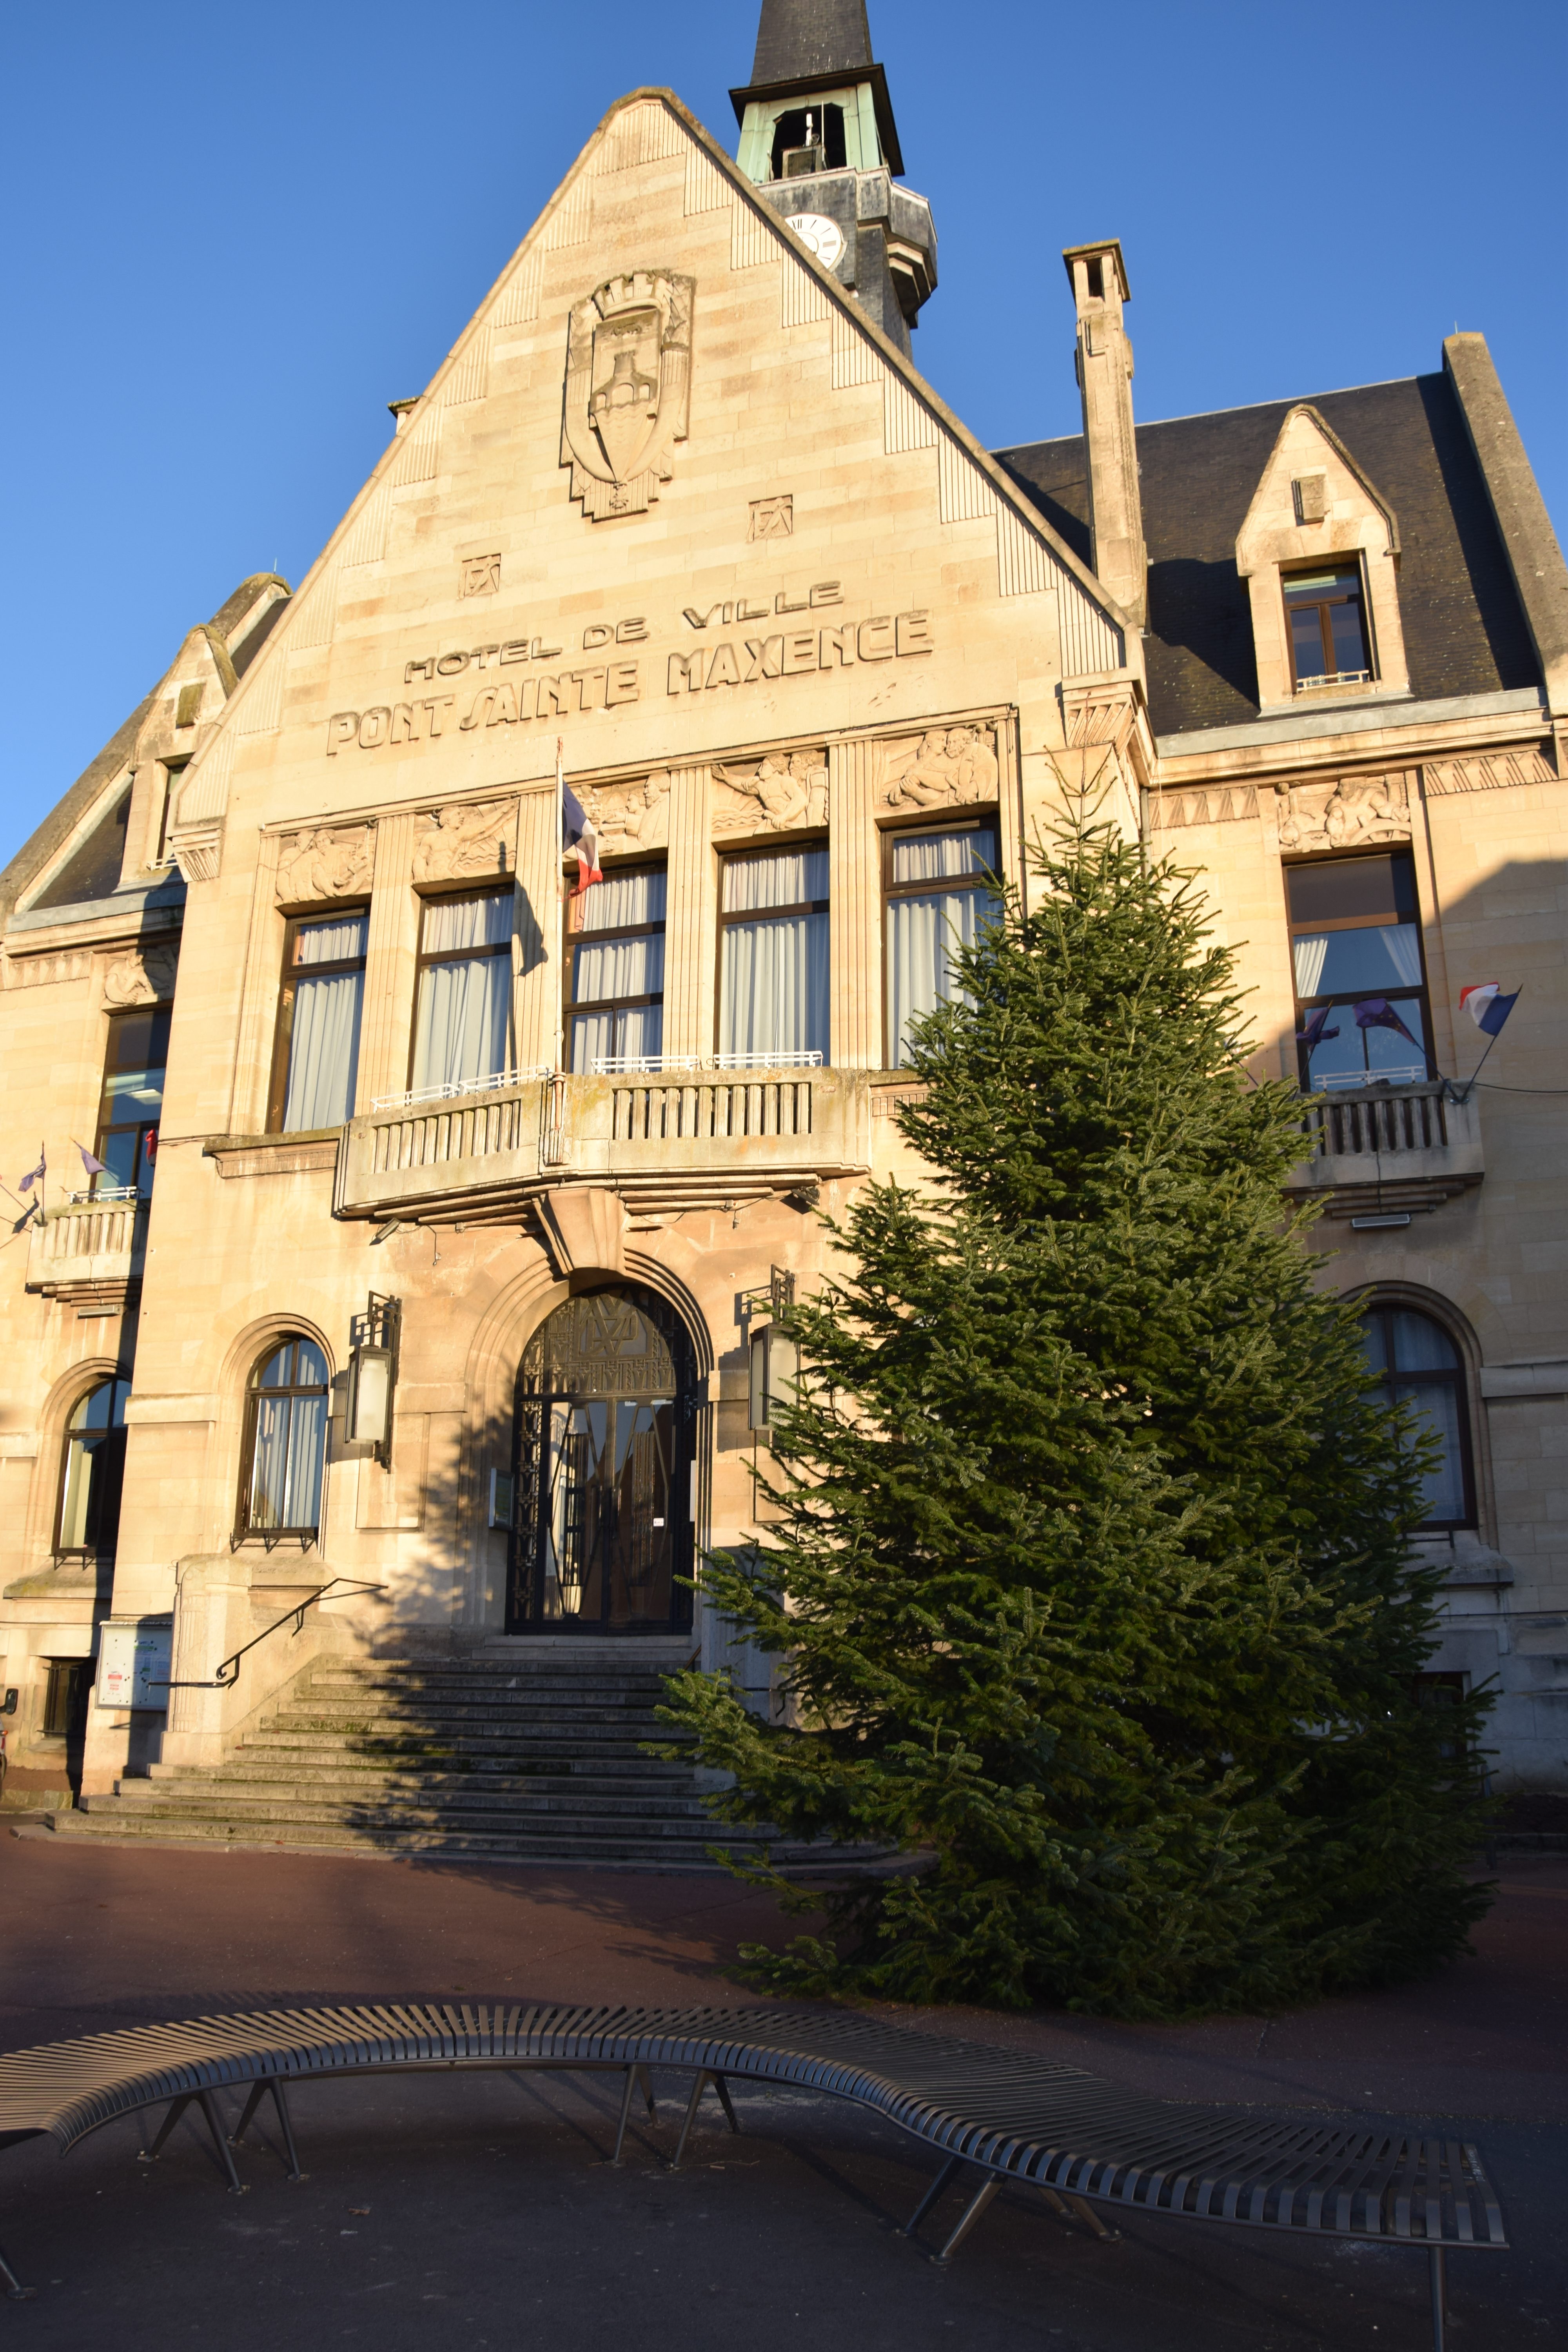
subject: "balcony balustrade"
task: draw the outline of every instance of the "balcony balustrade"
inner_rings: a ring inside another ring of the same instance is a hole
[[[1398,1086],[1378,1085],[1335,1091],[1308,1108],[1304,1123],[1310,1149],[1291,1180],[1291,1192],[1328,1195],[1326,1216],[1361,1226],[1402,1223],[1481,1183],[1484,1168],[1477,1103],[1456,1098],[1444,1080]]]
[[[600,1185],[619,1193],[633,1215],[731,1203],[769,1194],[809,1196],[822,1180],[863,1174],[870,1165],[871,1074],[775,1066],[742,1071],[713,1068],[526,1079],[513,1086],[430,1104],[385,1105],[350,1122],[339,1157],[336,1210],[347,1217],[507,1216],[523,1202],[562,1184]]]
[[[87,1199],[55,1209],[29,1230],[26,1290],[76,1307],[79,1317],[121,1312],[135,1302],[141,1291],[150,1202],[122,1195],[101,1200]]]

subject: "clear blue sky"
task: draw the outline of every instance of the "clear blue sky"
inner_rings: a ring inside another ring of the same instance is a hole
[[[6,635],[14,681],[0,783],[2,864],[171,660],[181,637],[250,572],[275,567],[297,583],[388,439],[387,399],[418,393],[612,100],[640,83],[670,85],[732,152],[729,88],[748,79],[756,23],[754,0],[599,0],[593,7],[282,0],[246,9],[88,4],[17,12],[6,36],[13,93],[0,171],[8,236]],[[1367,0],[1350,13],[1211,0],[1131,0],[1109,14],[1003,0],[869,0],[875,51],[887,66],[910,184],[931,198],[942,280],[915,339],[917,364],[990,446],[1078,430],[1064,244],[1118,233],[1130,263],[1138,415],[1149,420],[1430,371],[1454,322],[1486,333],[1558,528],[1568,516],[1568,348],[1559,102],[1568,66],[1568,14],[1558,0]]]

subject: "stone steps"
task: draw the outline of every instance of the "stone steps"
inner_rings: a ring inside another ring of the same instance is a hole
[[[59,1833],[79,1838],[347,1853],[447,1855],[468,1859],[713,1873],[710,1845],[757,1850],[767,1833],[717,1822],[703,1805],[694,1769],[644,1754],[644,1743],[670,1740],[673,1729],[657,1718],[663,1681],[643,1660],[479,1658],[469,1661],[316,1662],[217,1766],[161,1766],[58,1819]],[[805,1868],[857,1858],[804,1846],[778,1855]]]

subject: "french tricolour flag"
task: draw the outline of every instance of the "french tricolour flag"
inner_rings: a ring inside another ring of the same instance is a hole
[[[1468,1012],[1479,1029],[1493,1037],[1500,1034],[1518,998],[1519,992],[1505,995],[1500,992],[1500,982],[1485,982],[1466,987],[1461,991],[1459,1002],[1461,1010]]]
[[[562,745],[557,741],[557,776],[561,808],[563,847],[576,846],[578,876],[572,896],[581,895],[592,885],[604,879],[599,866],[597,829],[594,822],[565,782],[562,763]]]

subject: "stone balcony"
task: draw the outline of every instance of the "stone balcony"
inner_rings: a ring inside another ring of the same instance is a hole
[[[633,1223],[700,1207],[723,1208],[774,1193],[807,1204],[823,1181],[862,1175],[871,1165],[872,1073],[780,1067],[733,1071],[709,1068],[632,1076],[530,1077],[510,1087],[434,1103],[387,1104],[350,1122],[338,1155],[335,1209],[340,1217],[372,1219],[463,1218],[474,1222],[515,1216],[522,1204],[563,1186],[592,1186],[618,1194]]]
[[[35,1222],[29,1232],[26,1290],[75,1307],[81,1316],[122,1312],[136,1302],[141,1291],[150,1203],[146,1198],[110,1198],[74,1202],[49,1212],[43,1222]]]
[[[1304,1121],[1311,1148],[1291,1180],[1291,1192],[1327,1197],[1326,1216],[1359,1225],[1405,1223],[1480,1184],[1485,1174],[1476,1100],[1457,1101],[1443,1080],[1400,1086],[1378,1085],[1331,1092],[1310,1104]]]

